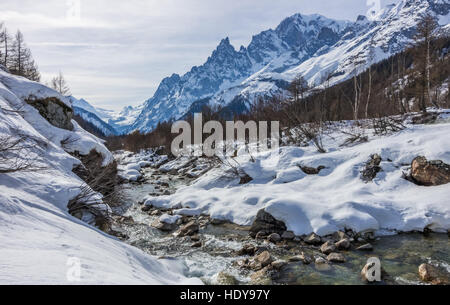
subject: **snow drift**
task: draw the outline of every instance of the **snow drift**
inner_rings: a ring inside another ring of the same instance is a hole
[[[113,238],[69,215],[67,209],[68,201],[78,195],[83,182],[71,170],[81,162],[70,155],[66,151],[88,154],[93,149],[103,156],[105,166],[113,161],[113,156],[98,138],[86,132],[73,121],[73,130],[63,130],[52,125],[35,109],[24,101],[32,96],[38,99],[57,98],[68,107],[71,107],[70,101],[43,85],[12,75],[0,69],[0,138],[5,139],[21,137],[27,145],[27,150],[12,151],[8,156],[17,160],[32,158],[33,170],[22,171],[0,174],[0,270],[0,284],[68,284],[71,259],[77,259],[81,264],[79,281],[73,284],[161,284],[200,283],[197,279],[190,280],[181,275],[183,267],[177,261],[158,260]],[[68,137],[77,139],[63,148],[61,142]]]

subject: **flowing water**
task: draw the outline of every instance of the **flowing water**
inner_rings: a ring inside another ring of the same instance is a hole
[[[191,277],[199,277],[207,284],[216,284],[217,273],[224,272],[234,277],[241,284],[249,283],[252,271],[239,268],[234,264],[237,260],[244,259],[234,254],[246,244],[251,243],[258,246],[267,248],[275,258],[287,260],[291,257],[303,252],[316,257],[321,254],[315,249],[307,248],[293,242],[286,243],[282,248],[262,241],[258,243],[248,236],[248,228],[231,224],[211,225],[201,228],[199,233],[202,239],[203,246],[199,248],[193,248],[189,238],[179,238],[154,228],[150,225],[160,216],[152,216],[148,213],[142,212],[140,203],[148,194],[161,194],[176,191],[177,187],[191,183],[192,179],[160,173],[152,169],[145,169],[146,182],[142,184],[127,184],[123,186],[123,192],[126,199],[124,206],[118,212],[125,216],[130,216],[135,220],[131,223],[123,222],[118,229],[129,237],[126,242],[143,250],[152,255],[164,258],[175,258],[183,261],[186,267],[185,274]],[[346,258],[347,263],[339,264],[321,265],[297,263],[290,263],[282,268],[277,274],[272,277],[271,284],[358,284],[365,284],[361,279],[360,272],[370,257],[377,257],[381,260],[382,266],[389,276],[382,284],[421,284],[418,274],[418,266],[423,263],[429,263],[446,268],[450,273],[450,240],[447,234],[428,234],[412,233],[381,237],[372,242],[375,250],[371,252],[353,251],[342,252]],[[165,187],[161,187],[161,181],[166,182]]]

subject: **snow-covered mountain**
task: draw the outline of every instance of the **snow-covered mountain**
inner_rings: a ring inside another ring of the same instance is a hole
[[[75,113],[101,130],[106,136],[123,134],[136,119],[141,112],[143,107],[143,105],[136,107],[129,106],[125,107],[119,112],[114,111],[92,106],[89,102],[84,99],[78,99],[72,96],[69,97]]]
[[[182,76],[174,74],[162,81],[153,97],[146,101],[142,107],[142,111],[128,130],[150,131],[161,121],[180,118],[191,110],[205,104],[227,106],[243,110],[258,96],[284,92],[287,86],[297,75],[303,75],[311,85],[320,85],[325,75],[332,75],[331,82],[333,84],[349,78],[355,70],[352,57],[364,62],[357,68],[361,69],[401,51],[410,43],[415,31],[415,27],[421,15],[427,11],[438,15],[441,25],[449,25],[450,2],[445,0],[402,0],[398,4],[388,6],[379,12],[374,21],[369,21],[365,16],[359,16],[355,22],[332,20],[319,15],[308,16],[297,14],[282,21],[278,27],[263,32],[253,37],[250,44],[237,50],[231,45],[228,38],[223,39],[216,49],[203,65],[194,67]]]

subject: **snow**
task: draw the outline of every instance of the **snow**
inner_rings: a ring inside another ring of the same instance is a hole
[[[339,147],[345,140],[344,134],[338,131],[328,132],[323,141],[328,152],[324,154],[317,153],[314,147],[281,147],[279,155],[266,152],[257,154],[253,163],[247,155],[238,156],[237,160],[241,166],[254,180],[246,185],[239,185],[239,179],[232,178],[223,171],[227,168],[216,168],[201,177],[192,185],[179,189],[174,195],[159,197],[147,197],[146,204],[166,208],[179,208],[174,213],[191,215],[207,214],[216,219],[227,220],[242,225],[249,225],[253,222],[258,211],[264,209],[278,219],[284,221],[289,229],[300,235],[314,233],[325,235],[347,228],[360,232],[368,230],[378,232],[423,231],[426,227],[438,232],[450,230],[450,207],[447,202],[450,197],[450,185],[427,187],[418,186],[402,178],[403,172],[408,172],[412,159],[423,154],[430,160],[441,160],[450,164],[450,125],[444,116],[438,125],[408,125],[408,128],[394,135],[380,137],[368,132],[370,142],[347,147]],[[376,153],[380,154],[383,160],[381,164],[382,170],[372,182],[366,183],[360,179],[360,172],[370,156]],[[299,165],[312,167],[325,166],[319,175],[307,175],[300,170]],[[338,127],[347,131],[349,122]]]
[[[22,171],[0,175],[0,284],[201,284],[200,280],[183,277],[184,266],[177,260],[159,260],[110,236],[71,216],[67,210],[67,203],[80,193],[83,182],[71,170],[81,162],[65,152],[61,145],[61,139],[70,136],[80,138],[67,149],[87,154],[92,148],[103,154],[105,166],[113,160],[112,155],[104,146],[101,141],[80,128],[74,121],[74,131],[61,130],[51,125],[33,108],[22,101],[32,95],[41,98],[52,96],[67,102],[64,98],[54,91],[40,84],[32,82],[20,77],[13,76],[1,70],[0,75],[0,137],[17,136],[19,131],[26,138],[25,143],[34,145],[29,150],[29,154],[35,157],[35,166],[41,168],[33,171]],[[12,152],[11,157],[25,158],[25,152]],[[101,199],[101,195],[97,194],[96,201]],[[10,111],[20,109],[20,113]]]
[[[169,224],[173,224],[178,223],[176,222],[182,218],[182,216],[180,215],[173,215],[163,214],[159,219],[160,222],[163,223]]]
[[[125,151],[119,151],[115,152],[115,159],[119,161],[118,170],[118,176],[127,181],[134,182],[138,181],[143,175],[141,172],[142,169],[148,167],[158,167],[169,159],[167,155],[161,155],[157,154],[154,150],[150,149],[148,150],[144,150],[137,154]]]

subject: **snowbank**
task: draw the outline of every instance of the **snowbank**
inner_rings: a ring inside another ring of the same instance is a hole
[[[345,228],[349,228],[359,232],[367,230],[380,231],[421,231],[427,227],[436,231],[445,231],[450,229],[450,207],[448,203],[450,196],[450,185],[431,187],[418,186],[402,178],[403,171],[407,172],[413,159],[420,155],[450,163],[450,124],[443,120],[441,124],[429,125],[408,125],[407,129],[394,135],[383,137],[369,136],[370,142],[344,148],[338,146],[344,142],[344,135],[337,131],[328,134],[324,140],[328,153],[320,154],[311,146],[305,148],[293,147],[281,147],[279,159],[268,152],[254,156],[257,161],[251,162],[249,156],[239,156],[238,161],[242,167],[254,180],[246,185],[239,185],[239,179],[224,175],[224,168],[213,170],[197,180],[192,186],[182,188],[175,194],[158,198],[148,197],[146,203],[159,207],[183,207],[175,212],[181,214],[209,214],[212,218],[227,220],[243,225],[250,225],[259,210],[264,209],[278,219],[284,221],[289,229],[300,235],[315,232],[320,235],[326,235]],[[371,183],[365,183],[360,178],[360,172],[370,156],[377,153],[382,157],[382,170]],[[318,175],[306,175],[298,165],[313,167],[326,166]]]
[[[127,181],[134,182],[138,181],[142,176],[141,169],[148,167],[159,167],[160,165],[168,160],[168,156],[164,155],[159,155],[154,152],[155,151],[150,149],[148,150],[144,150],[137,154],[134,154],[130,152],[122,151],[115,152],[115,159],[119,161],[118,170],[118,176]]]
[[[113,160],[112,155],[99,140],[82,129],[74,122],[74,131],[61,130],[51,125],[33,108],[22,101],[30,94],[43,98],[53,96],[64,99],[52,90],[42,85],[0,71],[0,139],[23,137],[25,144],[29,144],[26,150],[13,151],[7,156],[19,160],[32,156],[34,170],[0,174],[0,284],[179,284],[183,283],[200,284],[199,280],[186,278],[182,275],[183,267],[178,261],[158,260],[113,238],[69,215],[67,211],[68,202],[80,193],[80,187],[83,183],[71,170],[81,162],[61,149],[61,140],[68,136],[75,137],[79,140],[71,144],[70,150],[88,153],[92,148],[103,154],[105,165]]]

